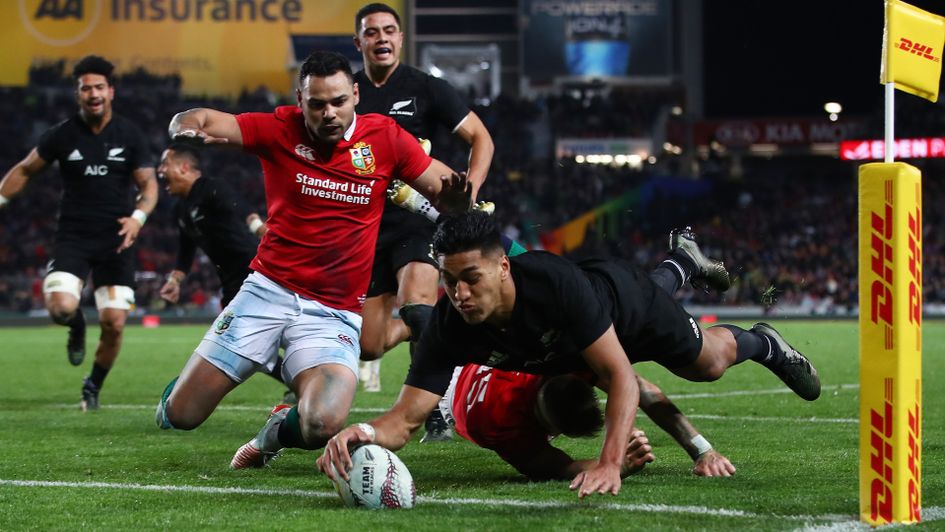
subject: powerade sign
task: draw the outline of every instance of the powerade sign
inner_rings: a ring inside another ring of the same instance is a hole
[[[524,57],[523,70],[533,84],[547,84],[560,77],[595,78],[666,78],[672,74],[673,41],[671,0],[522,0],[520,4],[523,24],[522,33]]]

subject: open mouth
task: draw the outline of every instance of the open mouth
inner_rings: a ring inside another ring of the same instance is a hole
[[[392,48],[386,47],[379,47],[374,50],[374,56],[380,59],[385,59],[391,56],[393,52]]]

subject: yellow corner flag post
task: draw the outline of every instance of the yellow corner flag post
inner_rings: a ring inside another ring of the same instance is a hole
[[[920,522],[921,518],[921,447],[922,381],[921,376],[922,332],[922,207],[921,174],[917,168],[893,161],[894,135],[894,88],[934,101],[938,99],[942,49],[945,44],[945,19],[896,0],[886,0],[886,25],[884,35],[881,80],[886,90],[885,162],[862,165],[859,172],[860,386],[860,518],[873,525]]]

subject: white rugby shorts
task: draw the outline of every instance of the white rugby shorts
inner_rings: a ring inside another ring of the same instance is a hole
[[[234,298],[219,315],[196,349],[197,353],[237,382],[242,382],[254,373],[263,370],[271,372],[275,365],[280,347],[285,349],[282,373],[285,382],[290,383],[302,370],[326,364],[339,364],[347,366],[357,378],[360,352],[359,340],[362,318],[357,313],[331,308],[316,301],[304,298],[257,272],[253,272],[247,278]]]

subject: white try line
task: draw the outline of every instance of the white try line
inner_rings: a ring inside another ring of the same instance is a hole
[[[656,504],[597,503],[594,499],[583,502],[532,501],[513,499],[457,498],[441,498],[433,496],[418,496],[418,503],[443,505],[508,507],[546,509],[551,508],[588,508],[649,513],[688,514],[722,517],[779,519],[809,523],[822,522],[855,523],[851,515],[826,514],[822,515],[790,515],[768,514],[732,509]],[[132,483],[76,482],[0,479],[0,486],[39,488],[113,489],[127,491],[171,492],[237,495],[284,496],[310,498],[338,498],[337,493],[287,489],[268,489],[174,485],[157,485]],[[943,513],[940,508],[929,508],[932,514],[941,518]]]
[[[725,392],[691,393],[693,394],[669,394],[668,397],[673,400],[680,399],[711,398],[739,396],[769,395],[774,394],[793,394],[793,391],[785,387],[780,388],[755,390],[745,390]],[[830,385],[823,389],[827,391],[834,389],[841,389],[846,390],[855,389],[859,389],[860,384],[842,384],[838,385]]]
[[[783,422],[796,422],[856,424],[859,420],[851,418],[824,418],[808,417],[804,418],[794,417],[746,416],[729,416],[705,414],[688,414],[687,417],[693,419],[699,419],[733,421],[760,421]],[[232,405],[222,405],[217,407],[216,411],[245,411],[263,413],[271,411],[272,406]],[[154,410],[155,405],[115,404],[99,406],[104,410]],[[389,408],[377,407],[352,407],[349,412],[354,414],[363,413],[372,414],[388,412]],[[62,403],[49,405],[50,408],[71,410],[78,409],[78,404]]]

